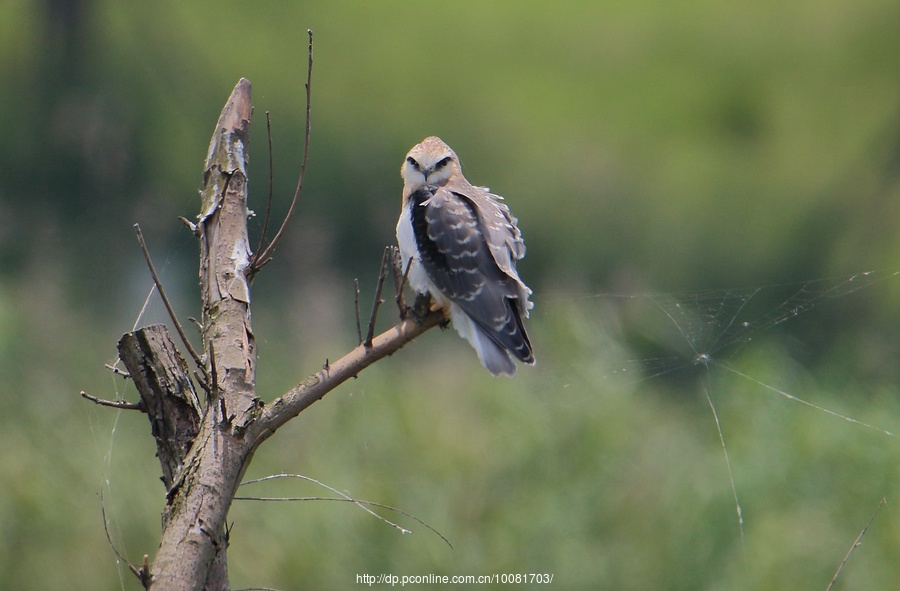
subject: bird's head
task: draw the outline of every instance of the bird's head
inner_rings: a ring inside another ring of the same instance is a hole
[[[401,168],[401,175],[404,181],[404,195],[408,195],[425,186],[431,185],[442,186],[453,176],[461,173],[458,158],[454,151],[438,137],[430,136],[412,148],[408,153]]]

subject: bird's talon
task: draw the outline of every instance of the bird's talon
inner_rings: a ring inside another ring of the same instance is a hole
[[[413,307],[408,309],[419,323],[425,320],[433,310],[433,301],[430,294],[417,294]]]

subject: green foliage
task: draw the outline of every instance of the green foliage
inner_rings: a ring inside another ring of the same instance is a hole
[[[322,501],[287,504],[236,503],[230,556],[233,587],[348,588],[359,573],[430,574],[554,573],[554,585],[567,589],[823,589],[882,497],[887,503],[848,562],[835,588],[891,588],[899,578],[896,501],[898,446],[894,437],[788,399],[777,390],[871,425],[897,430],[898,284],[894,276],[818,306],[801,318],[779,324],[726,360],[753,382],[715,361],[648,379],[630,361],[655,357],[667,322],[617,296],[763,285],[896,267],[898,195],[900,5],[882,0],[803,0],[791,3],[479,2],[129,3],[95,0],[58,15],[48,4],[10,1],[0,6],[0,111],[5,114],[0,203],[0,589],[138,588],[108,545],[99,511],[102,490],[112,543],[134,563],[155,552],[163,492],[145,417],[93,407],[76,393],[135,398],[130,385],[104,372],[118,337],[131,327],[150,286],[130,228],[139,221],[180,315],[196,315],[196,248],[175,218],[197,212],[200,164],[222,102],[241,75],[252,80],[256,111],[251,168],[252,207],[263,212],[267,178],[263,111],[272,111],[275,152],[275,216],[284,212],[298,173],[307,27],[316,32],[312,148],[307,189],[288,240],[254,285],[254,327],[260,342],[260,392],[267,401],[354,344],[352,277],[362,277],[364,310],[383,245],[393,241],[402,154],[425,135],[439,134],[460,153],[468,178],[507,196],[529,243],[521,274],[537,290],[533,331],[539,365],[510,380],[490,379],[456,335],[433,332],[314,406],[261,450],[247,477],[283,472],[304,473],[359,498],[393,505],[426,521],[452,541],[453,549],[416,522],[385,512],[416,533],[405,535],[349,504]],[[332,496],[311,484],[294,481],[250,486],[246,494]],[[745,522],[739,527],[728,467],[705,391],[717,409]],[[155,303],[142,322],[166,321]],[[688,350],[686,335],[676,329],[673,342]]]

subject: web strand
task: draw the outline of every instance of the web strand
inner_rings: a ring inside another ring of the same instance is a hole
[[[783,390],[752,377],[730,365],[722,362],[716,362],[716,365],[756,384],[789,400],[814,409],[829,415],[866,428],[871,429],[891,437],[895,435],[892,431],[876,426],[829,409],[802,399]]]
[[[616,304],[619,318],[632,319],[624,321],[625,352],[645,355],[622,360],[612,374],[630,384],[652,380],[669,380],[672,384],[701,391],[709,407],[722,450],[740,533],[741,545],[745,546],[745,519],[724,429],[715,402],[711,379],[712,372],[719,371],[746,381],[765,392],[773,393],[790,402],[889,437],[894,437],[894,431],[853,417],[797,395],[742,368],[741,357],[749,345],[779,341],[778,331],[802,316],[896,277],[900,274],[900,268],[797,282],[738,288],[717,289],[672,293],[648,292],[633,294],[597,294],[580,296],[585,299],[602,299]]]
[[[721,445],[728,474],[736,511],[741,540],[742,547],[745,547],[744,525],[743,512],[741,504],[739,500],[735,479],[720,420],[708,388],[704,387],[704,393],[712,413]]]

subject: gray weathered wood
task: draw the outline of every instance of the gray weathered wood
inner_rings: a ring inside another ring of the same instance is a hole
[[[228,589],[226,517],[241,479],[257,448],[283,424],[369,365],[389,355],[443,320],[441,312],[428,312],[403,320],[396,326],[346,354],[267,405],[256,396],[256,343],[250,320],[250,296],[251,256],[247,232],[247,147],[251,108],[249,82],[243,78],[235,87],[219,119],[210,144],[201,193],[201,211],[196,224],[188,223],[200,240],[200,285],[201,297],[205,403],[202,407],[189,380],[187,366],[162,326],[152,326],[124,335],[119,344],[120,354],[136,383],[156,438],[167,492],[159,549],[152,564],[133,568],[147,589],[224,591]]]
[[[157,454],[161,464],[163,481],[167,489],[171,487],[199,430],[201,411],[199,400],[189,376],[187,364],[177,349],[164,325],[152,325],[123,335],[118,344],[119,358],[123,361],[140,394],[144,410],[148,415],[151,425],[151,431],[157,443]]]

